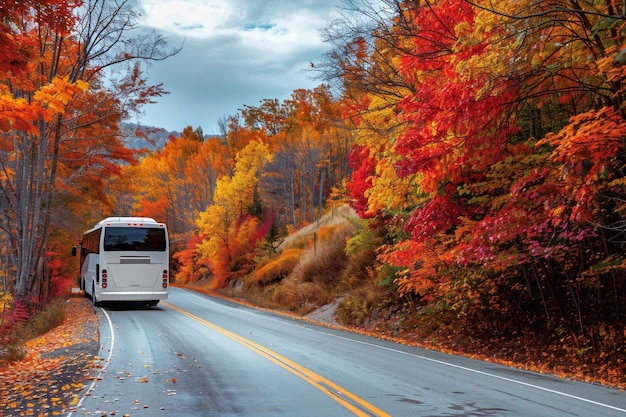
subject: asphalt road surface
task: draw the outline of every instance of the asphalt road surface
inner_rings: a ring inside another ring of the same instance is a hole
[[[171,288],[169,299],[154,308],[134,308],[130,306],[107,306],[99,309],[102,365],[98,376],[69,416],[256,416],[294,416],[317,417],[364,416],[462,416],[571,417],[626,416],[626,393],[598,385],[586,384],[394,343],[319,326],[252,309],[178,288]]]

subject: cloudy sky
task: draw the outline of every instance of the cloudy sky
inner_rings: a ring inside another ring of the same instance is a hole
[[[265,98],[287,99],[296,88],[313,88],[319,84],[307,70],[312,62],[319,62],[320,57],[329,47],[320,40],[319,30],[338,13],[339,0],[138,0],[142,26],[157,30],[170,39],[170,46],[178,46],[184,41],[183,49],[179,54],[164,61],[153,63],[147,70],[150,83],[161,83],[170,94],[160,98],[158,104],[145,106],[145,113],[139,122],[146,125],[179,131],[190,124],[193,128],[202,127],[204,133],[217,133],[217,120],[221,117],[234,114],[245,105],[257,106]]]

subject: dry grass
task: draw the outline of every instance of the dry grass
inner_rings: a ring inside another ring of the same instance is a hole
[[[301,314],[305,314],[324,304],[331,302],[338,296],[337,289],[342,278],[342,272],[349,261],[345,251],[346,242],[355,230],[355,226],[344,219],[343,223],[324,227],[315,232],[316,239],[314,243],[309,242],[308,249],[302,251],[299,261],[288,275],[278,284],[266,289],[265,295],[272,303],[286,307],[291,311]]]
[[[324,228],[331,228],[345,224],[350,219],[357,219],[358,217],[355,211],[349,205],[345,205],[340,207],[332,209],[331,211],[323,216],[317,221],[299,229],[294,233],[285,238],[278,247],[279,252],[286,248],[299,247],[301,245],[306,245],[313,240],[315,234]]]
[[[301,314],[305,314],[323,305],[331,302],[341,295],[351,285],[343,285],[342,281],[346,279],[346,270],[351,271],[349,275],[354,277],[356,268],[352,263],[362,261],[362,257],[354,257],[346,255],[346,245],[358,228],[355,212],[348,206],[334,209],[316,222],[287,237],[278,248],[280,255],[275,258],[261,260],[257,265],[256,270],[245,279],[245,290],[237,294],[238,297],[243,296],[258,305],[270,308],[278,308]]]

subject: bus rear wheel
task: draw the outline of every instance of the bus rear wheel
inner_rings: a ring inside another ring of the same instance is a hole
[[[92,287],[92,300],[94,307],[100,307],[100,303],[97,299],[95,289],[95,283]]]

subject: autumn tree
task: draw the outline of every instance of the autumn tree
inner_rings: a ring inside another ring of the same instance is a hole
[[[11,19],[5,20],[19,50],[12,52],[27,60],[20,70],[4,72],[1,90],[0,110],[3,116],[0,167],[0,203],[3,213],[0,223],[9,243],[7,257],[12,272],[16,298],[21,299],[36,292],[45,274],[49,232],[56,227],[76,230],[67,222],[75,216],[59,217],[60,201],[76,207],[78,193],[87,194],[105,204],[104,191],[106,177],[119,173],[118,161],[133,161],[133,154],[123,148],[116,122],[163,92],[160,86],[149,86],[143,78],[139,66],[131,64],[142,59],[163,59],[175,51],[164,52],[164,39],[151,35],[134,35],[129,32],[137,27],[135,14],[126,0],[115,4],[102,0],[91,0],[83,2],[20,2]],[[10,52],[2,58],[14,61]],[[106,73],[115,66],[117,75]]]
[[[620,281],[615,279],[622,271],[623,132],[623,61],[619,51],[623,42],[624,17],[618,6],[611,3],[470,1],[441,0],[432,2],[346,1],[346,9],[356,14],[349,28],[329,32],[335,44],[326,74],[341,79],[345,93],[352,101],[351,113],[358,127],[351,192],[360,214],[389,219],[378,226],[403,225],[404,234],[387,234],[396,242],[381,249],[379,261],[395,268],[399,294],[416,295],[422,302],[456,314],[459,321],[473,320],[473,334],[513,331],[518,332],[525,326],[543,326],[549,333],[561,324],[560,330],[577,349],[615,336],[600,335],[600,317],[619,316]]]
[[[346,157],[349,147],[349,135],[341,120],[340,107],[327,86],[321,86],[313,90],[296,90],[288,101],[264,100],[259,107],[247,106],[239,114],[221,120],[221,135],[202,139],[188,126],[179,137],[171,137],[163,149],[146,154],[137,165],[124,167],[124,179],[113,186],[126,189],[127,195],[131,195],[133,211],[146,215],[163,218],[167,222],[174,241],[185,242],[200,238],[211,242],[199,256],[194,244],[171,246],[181,264],[177,278],[184,282],[196,279],[200,271],[210,259],[219,286],[228,276],[233,266],[253,254],[255,245],[248,243],[259,241],[270,226],[276,230],[310,221],[320,214],[332,186],[347,174]],[[260,144],[267,155],[262,170],[245,167],[244,162],[252,157],[249,150]],[[252,196],[242,184],[254,185]],[[191,220],[204,225],[195,228]],[[222,235],[222,243],[212,238]],[[206,254],[220,254],[217,259]],[[219,257],[223,263],[215,264]],[[221,223],[216,220],[224,216]]]
[[[232,171],[230,167],[232,163],[227,146],[215,137],[204,138],[200,129],[194,130],[189,126],[184,129],[180,137],[171,136],[163,149],[159,149],[142,157],[137,165],[124,166],[121,179],[113,184],[117,194],[124,194],[130,211],[139,215],[156,218],[167,223],[170,236],[172,253],[187,252],[190,246],[185,243],[198,238],[198,232],[195,222],[201,212],[212,204],[219,176],[226,175]],[[181,254],[178,258],[185,264],[195,260],[194,256]],[[187,265],[187,270],[176,275],[187,276],[193,266]],[[172,263],[173,269],[176,270],[178,263]]]
[[[219,288],[231,277],[232,272],[249,270],[256,245],[261,241],[268,229],[268,224],[255,215],[259,201],[259,182],[267,163],[271,161],[271,155],[267,145],[259,141],[252,141],[236,155],[234,172],[231,178],[225,175],[218,178],[212,205],[208,206],[205,211],[201,212],[197,224],[203,240],[198,247],[202,261],[210,267],[214,277],[214,287]]]
[[[322,33],[330,48],[317,70],[322,78],[334,80],[343,92],[344,115],[352,121],[353,141],[356,145],[350,156],[351,166],[353,170],[350,186],[350,192],[356,209],[363,217],[377,217],[379,222],[385,218],[392,222],[394,215],[414,207],[419,194],[415,175],[400,177],[396,169],[402,158],[396,150],[397,138],[401,136],[406,128],[407,121],[400,117],[397,107],[402,99],[413,92],[415,87],[401,72],[402,65],[401,58],[406,57],[412,44],[416,25],[410,17],[409,9],[399,2],[391,1],[376,2],[364,1],[346,1],[341,17],[328,23]]]
[[[505,53],[516,65],[505,74],[518,88],[518,98],[510,104],[519,113],[519,125],[530,139],[525,145],[534,145],[534,149],[517,144],[514,155],[507,157],[508,169],[503,164],[493,165],[490,182],[471,186],[467,189],[477,191],[465,195],[473,201],[498,201],[485,211],[488,215],[474,226],[473,240],[468,245],[467,258],[481,264],[488,260],[502,270],[516,268],[520,274],[518,283],[509,283],[510,287],[526,288],[523,294],[529,311],[532,305],[541,307],[549,326],[565,316],[571,324],[569,337],[580,346],[588,343],[598,348],[598,317],[620,313],[614,299],[621,291],[614,281],[623,265],[619,255],[622,251],[621,205],[624,195],[622,184],[624,121],[622,92],[623,64],[617,51],[623,43],[624,18],[614,4],[595,5],[566,2],[521,3],[516,6],[493,3],[481,5],[479,14],[484,22],[509,28],[510,47],[501,41],[491,43],[501,51],[482,61],[487,65],[494,65]],[[603,295],[588,298],[591,287]],[[536,143],[533,136],[545,138]]]
[[[130,166],[126,168],[126,176],[134,186],[137,201],[133,210],[143,216],[162,218],[166,222],[173,233],[185,233],[193,228],[193,215],[201,210],[202,201],[195,201],[198,196],[195,191],[198,185],[187,175],[187,171],[190,167],[189,161],[197,155],[203,143],[204,138],[196,136],[191,127],[186,127],[180,137],[171,136],[164,148],[144,157],[137,166]]]
[[[341,119],[341,110],[327,85],[322,85],[312,90],[297,89],[293,92],[290,99],[285,100],[281,103],[276,100],[267,100],[257,107],[247,106],[242,111],[246,127],[267,137],[266,141],[271,144],[275,157],[267,169],[267,177],[262,186],[262,198],[277,212],[284,223],[294,225],[312,221],[329,193],[328,183],[333,184],[347,174],[346,165],[349,142],[349,136]]]

